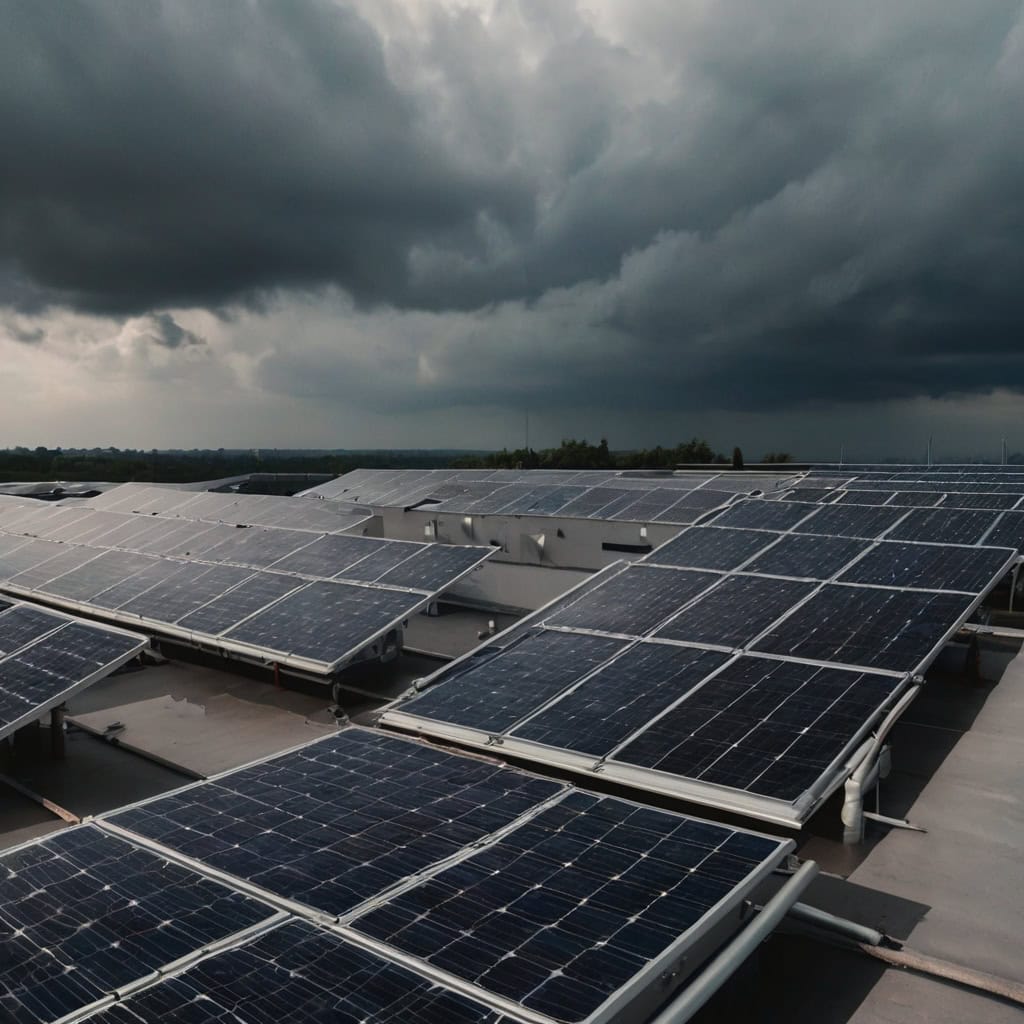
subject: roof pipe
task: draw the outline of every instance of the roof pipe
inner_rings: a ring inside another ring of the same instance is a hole
[[[870,746],[858,766],[845,784],[845,801],[840,815],[844,827],[843,842],[849,846],[862,842],[864,829],[863,805],[865,792],[877,776],[878,758],[886,738],[898,719],[919,693],[923,684],[923,679],[909,688],[881,723]]]
[[[790,910],[819,871],[815,861],[805,861],[800,868],[764,906],[753,921],[726,946],[685,989],[651,1020],[650,1024],[683,1024],[694,1016],[777,926]]]

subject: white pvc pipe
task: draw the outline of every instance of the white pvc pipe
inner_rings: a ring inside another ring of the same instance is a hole
[[[806,861],[800,868],[762,909],[754,921],[750,924],[720,953],[711,961],[698,977],[694,980],[653,1019],[649,1024],[683,1024],[696,1014],[750,955],[769,936],[819,871],[815,861]]]

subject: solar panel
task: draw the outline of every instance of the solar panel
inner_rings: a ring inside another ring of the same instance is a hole
[[[631,646],[605,665],[511,730],[514,737],[554,748],[568,748],[595,759],[603,758],[670,704],[681,698],[729,659],[724,653],[645,641]],[[462,687],[440,686],[426,694],[454,694],[462,691]],[[418,702],[402,706],[411,713],[424,714]],[[485,720],[482,727],[487,728],[490,723]]]
[[[334,915],[344,914],[403,880],[460,852],[562,791],[563,785],[477,759],[456,756],[415,742],[361,729],[347,729],[295,751],[110,815],[110,823],[260,887],[273,895]]]
[[[499,1012],[332,933],[301,921],[289,921],[244,945],[219,954],[89,1017],[96,1024],[156,1024],[163,1021],[198,1024],[272,1020],[278,1024],[357,1024],[364,1021],[374,1024],[500,1024],[505,1019]]]
[[[843,505],[830,505],[821,508],[812,516],[798,525],[798,532],[805,533],[873,539],[878,537],[894,526],[902,518],[910,513],[903,508]]]
[[[145,637],[76,620],[63,615],[26,605],[15,604],[0,609],[0,737],[9,735],[122,665],[146,646]]]
[[[300,656],[307,660],[334,666],[353,654],[375,636],[387,631],[393,624],[414,613],[423,602],[422,595],[335,582],[312,582],[224,633],[227,639],[268,651]]]
[[[179,618],[176,622],[183,628],[214,636],[219,635],[304,585],[305,581],[299,578],[267,572],[251,574],[241,583],[195,610]]]
[[[717,526],[724,526],[775,531],[786,531],[795,526],[804,518],[816,510],[816,505],[793,502],[770,501],[758,499],[749,499],[733,503],[711,521]]]
[[[641,973],[671,957],[678,963],[703,927],[728,904],[735,905],[738,890],[769,870],[784,848],[777,839],[753,835],[610,798],[576,792],[465,859],[355,919],[353,929],[455,977],[562,1023],[614,1019],[616,1002]]]
[[[811,583],[754,576],[729,576],[720,584],[657,629],[658,636],[679,641],[725,647],[731,649],[745,646],[815,589],[815,584]]]
[[[274,912],[268,906],[88,824],[65,831],[0,855],[0,930],[3,934],[4,955],[0,963],[0,1008],[9,1024],[48,1024],[84,1008],[112,992],[214,942],[269,919]]]
[[[877,505],[885,505],[891,503],[896,496],[896,492],[891,490],[882,490],[878,491],[866,490],[846,491],[840,493],[839,503],[844,504]]]
[[[999,513],[990,511],[935,508],[931,509],[914,509],[909,512],[905,520],[889,534],[890,539],[950,544],[978,544],[996,522]]]
[[[721,577],[712,573],[637,564],[627,567],[575,601],[549,615],[546,620],[549,625],[597,630],[628,635],[642,635],[654,628],[682,605],[716,582]]]
[[[627,642],[606,637],[548,630],[526,633],[503,648],[503,657],[494,661],[498,649],[486,648],[462,662],[452,671],[459,684],[429,689],[408,705],[412,712],[424,717],[497,732],[503,732],[602,664],[625,647]]]
[[[271,568],[278,571],[324,577],[342,576],[345,570],[362,559],[387,546],[384,541],[361,537],[341,535],[331,535],[319,538],[274,563]]]
[[[701,569],[727,570],[736,569],[748,561],[757,553],[771,544],[775,537],[764,532],[719,527],[695,527],[688,529],[659,547],[644,559],[646,563]]]
[[[902,685],[895,677],[748,657],[737,658],[669,710],[613,755],[616,762],[795,803],[844,753]]]
[[[1003,513],[991,531],[984,536],[983,542],[987,545],[1007,547],[1012,548],[1020,552],[1024,549],[1024,512],[1009,511]]]
[[[10,523],[0,525],[0,585],[15,594],[45,594],[50,601],[202,645],[319,674],[336,672],[344,662],[370,646],[492,554],[491,548],[432,544],[314,534],[297,530],[253,527],[241,528],[112,511],[42,507],[29,510],[27,525],[42,535],[66,534],[70,523],[89,536],[89,544],[32,539],[4,533]],[[184,510],[217,505],[231,495],[206,494],[182,498]],[[312,589],[277,608],[269,606],[309,583],[309,579],[290,574],[298,569],[317,583]],[[136,489],[115,504],[145,505],[150,499]],[[160,551],[160,555],[105,547],[112,543]],[[347,580],[377,583],[374,587],[348,585]],[[325,587],[323,581],[337,574],[342,580]],[[273,573],[252,571],[273,564]]]
[[[792,534],[782,536],[778,542],[766,550],[746,567],[748,571],[762,574],[824,580],[829,579],[870,547],[871,542],[851,538]]]
[[[876,547],[839,576],[839,582],[871,584],[963,592],[979,594],[989,587],[993,578],[1008,570],[1014,554],[1013,550],[997,548],[959,547],[886,541]]]
[[[774,627],[772,631],[754,644],[754,650],[795,657],[906,673],[918,670],[922,662],[969,612],[975,600],[972,595],[881,589],[871,587],[826,584],[821,590]]]

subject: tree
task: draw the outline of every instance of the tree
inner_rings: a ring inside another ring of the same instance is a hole
[[[738,470],[744,468],[744,462],[741,449],[738,446],[733,448],[732,463],[732,468]]]

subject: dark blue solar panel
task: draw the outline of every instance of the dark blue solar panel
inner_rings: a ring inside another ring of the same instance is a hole
[[[794,501],[777,501],[757,499],[742,500],[730,506],[713,519],[713,525],[777,531],[787,531],[802,519],[816,510],[816,506],[810,503],[804,504]]]
[[[809,789],[877,715],[901,683],[899,678],[741,656],[709,680],[615,755],[615,761],[791,802]]]
[[[996,525],[984,539],[985,545],[1008,547],[1020,552],[1024,547],[1024,512],[1011,511],[1003,513]]]
[[[380,577],[378,582],[387,585],[433,592],[443,590],[455,579],[480,562],[488,551],[478,547],[432,544],[422,548],[414,555]]]
[[[742,898],[738,887],[782,855],[781,842],[604,797],[576,792],[497,842],[354,921],[355,929],[534,1011],[565,1022],[583,1021],[715,907]]]
[[[730,570],[737,568],[775,540],[775,535],[757,531],[721,528],[715,527],[692,527],[658,548],[644,559],[647,563],[702,569]]]
[[[630,648],[550,706],[514,729],[511,735],[535,742],[602,758],[670,704],[684,695],[727,660],[727,654],[644,641]]]
[[[0,658],[1,658],[38,639],[47,633],[64,625],[67,620],[29,605],[19,605],[12,607],[5,604],[5,608],[0,615]]]
[[[938,590],[957,590],[980,594],[992,584],[1011,556],[1011,551],[1004,549],[944,546],[883,541],[838,578],[840,582],[874,584]]]
[[[295,530],[251,528],[236,528],[223,541],[202,553],[202,560],[252,566],[256,568],[264,568],[310,543],[313,538],[310,534]]]
[[[423,549],[423,545],[417,543],[400,541],[388,541],[386,544],[344,570],[338,578],[366,582],[374,582],[386,573],[402,564]]]
[[[46,1024],[75,1011],[181,957],[270,917],[273,912],[265,905],[90,826],[82,826],[0,856],[0,1014],[8,1024]]]
[[[186,563],[179,572],[123,605],[122,611],[163,622],[173,623],[223,594],[252,576],[254,570],[231,565],[207,565],[200,563]]]
[[[906,508],[900,508],[846,505],[831,505],[823,508],[797,527],[798,532],[835,536],[858,537],[869,539],[875,539],[891,527],[907,513]]]
[[[357,729],[349,729],[306,747],[112,816],[114,823],[274,893],[331,914],[342,914],[406,877],[447,858],[505,825],[560,790],[561,785],[482,761],[448,754],[415,742]]]
[[[727,578],[717,587],[691,605],[657,631],[658,636],[680,641],[736,648],[743,647],[815,589],[815,583],[750,576],[733,576]]]
[[[312,583],[228,631],[225,635],[230,639],[251,644],[270,651],[292,654],[329,664],[335,663],[398,620],[410,614],[423,599],[421,595],[337,582],[320,581]]]
[[[318,538],[308,545],[273,564],[274,571],[297,573],[325,578],[342,574],[350,566],[387,545],[386,541],[356,536],[332,535]]]
[[[717,574],[645,565],[632,565],[578,599],[551,613],[546,620],[552,625],[592,629],[631,635],[642,635],[651,630],[680,607],[719,579]]]
[[[966,615],[974,600],[973,596],[917,591],[899,591],[829,584],[754,645],[756,650],[816,660],[905,672],[913,671]]]
[[[948,492],[942,503],[942,508],[989,509],[1001,510],[1012,509],[1022,496],[1018,493],[1002,493],[996,492],[966,493]]]
[[[243,1024],[371,1024],[499,1024],[504,1019],[499,1013],[361,948],[332,933],[295,920],[273,930],[247,944],[198,963],[183,974],[165,980],[88,1019],[98,1024]]]
[[[871,542],[849,538],[793,534],[785,536],[746,567],[747,572],[825,580],[829,579],[869,547]]]
[[[144,646],[144,638],[54,616],[50,616],[49,630],[18,650],[0,660],[0,735],[13,731],[26,721],[61,703],[71,691],[93,678],[112,671]],[[15,608],[0,614],[0,645],[4,641],[3,621],[19,610]],[[17,639],[23,639],[29,634],[23,629]]]
[[[830,503],[836,501],[842,494],[841,490],[807,487],[798,487],[790,491],[783,496],[785,500],[810,503]]]
[[[88,601],[155,563],[151,559],[141,555],[116,550],[103,552],[90,562],[47,583],[43,588],[46,593],[76,601]]]
[[[484,647],[464,662],[454,666],[420,696],[401,707],[403,711],[436,720],[445,721],[494,733],[503,732],[624,648],[626,641],[582,634],[545,630],[524,635],[510,645]]]
[[[930,507],[937,505],[943,500],[943,495],[939,493],[930,493],[918,491],[901,491],[896,493],[891,503],[895,506]]]
[[[947,509],[941,507],[932,509],[914,509],[909,512],[906,520],[893,530],[887,539],[917,541],[944,544],[978,544],[995,522],[999,514],[994,511]]]
[[[851,504],[881,506],[889,503],[895,496],[896,491],[888,490],[880,491],[866,490],[844,491],[839,500],[843,504]]]
[[[180,619],[178,624],[185,628],[216,636],[253,614],[307,583],[303,579],[273,572],[259,572],[251,575],[241,584]]]

